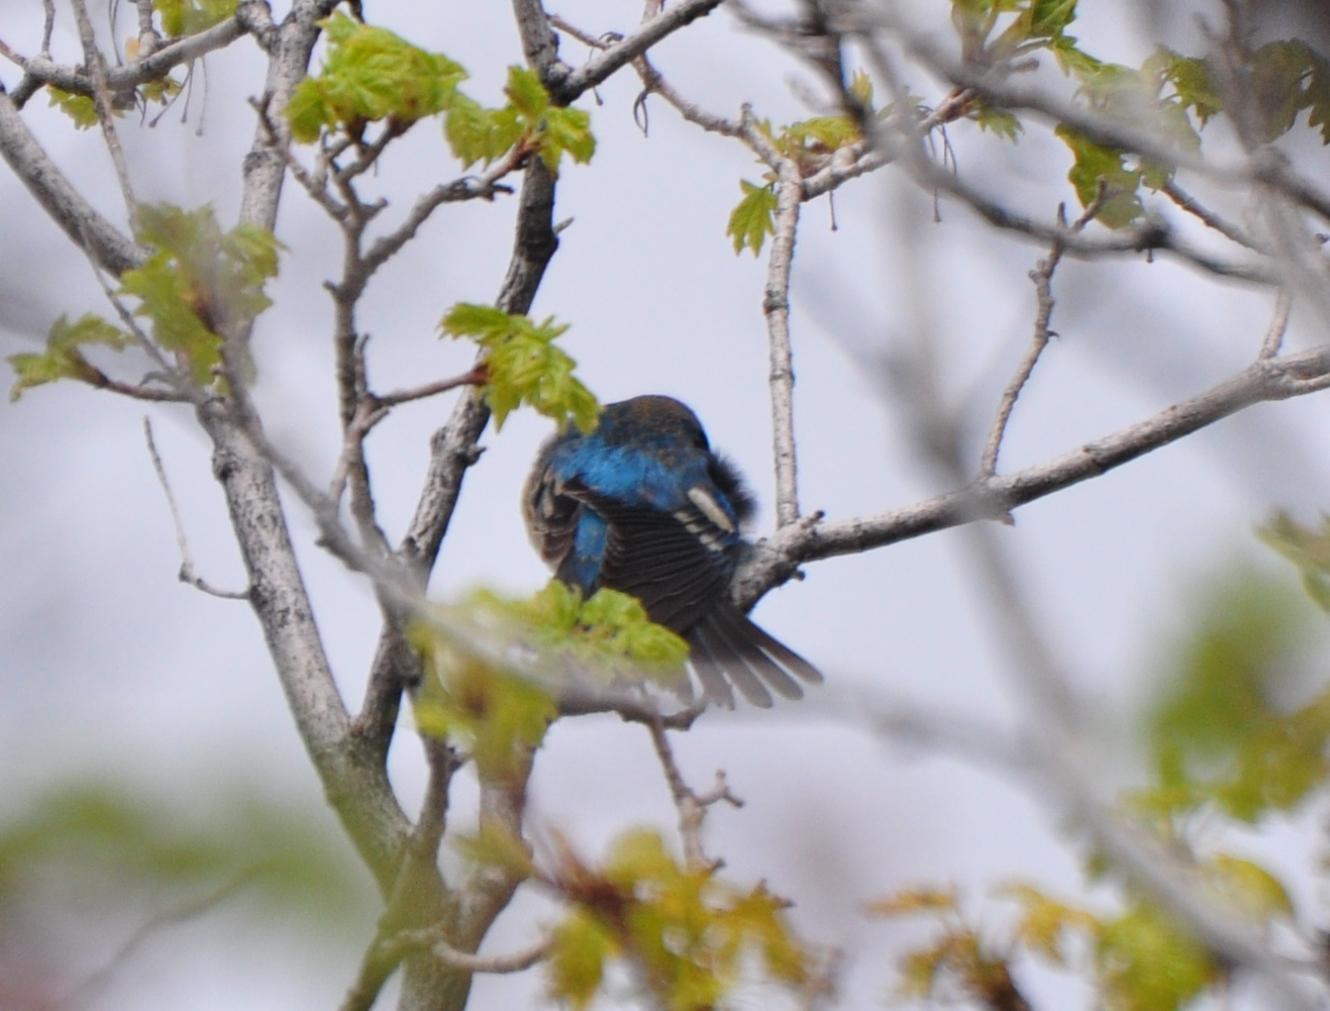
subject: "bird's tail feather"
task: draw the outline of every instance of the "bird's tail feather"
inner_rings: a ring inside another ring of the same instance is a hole
[[[763,708],[772,706],[771,690],[788,699],[800,699],[804,692],[795,677],[810,683],[820,683],[824,678],[813,665],[746,618],[736,607],[726,604],[710,609],[690,631],[691,661],[701,683],[705,697],[717,704],[733,709],[734,697],[732,687],[737,689],[750,704]]]

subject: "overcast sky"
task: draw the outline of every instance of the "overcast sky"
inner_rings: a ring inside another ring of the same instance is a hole
[[[865,555],[817,563],[758,606],[757,621],[826,670],[829,684],[800,705],[710,714],[676,745],[687,775],[700,787],[721,767],[747,807],[712,813],[706,842],[738,883],[760,880],[796,900],[795,920],[810,939],[847,948],[846,1008],[879,1003],[893,977],[887,960],[919,933],[862,919],[863,900],[912,884],[956,882],[973,890],[1019,875],[1073,893],[1080,883],[1079,850],[1027,786],[967,758],[889,746],[850,724],[855,707],[904,699],[1018,730],[1026,707],[998,653],[960,535],[946,532]],[[67,777],[104,776],[205,804],[212,779],[264,778],[296,808],[321,801],[249,608],[180,585],[174,531],[142,441],[143,405],[62,383],[0,406],[0,813]],[[715,444],[739,462],[762,502],[755,535],[773,524],[762,259],[735,255],[722,231],[743,179],[761,175],[744,147],[697,131],[653,99],[648,138],[632,122],[637,79],[625,71],[585,101],[599,145],[592,165],[564,170],[556,215],[571,220],[532,312],[573,324],[563,342],[602,401],[665,392],[693,405]],[[840,518],[892,508],[945,489],[919,462],[889,394],[883,364],[925,328],[952,404],[962,408],[975,459],[997,397],[1027,345],[1035,308],[1028,273],[1041,250],[977,226],[964,208],[944,202],[934,224],[932,200],[889,170],[837,193],[834,231],[825,199],[805,207],[792,289],[802,505]],[[1199,583],[1224,563],[1256,549],[1251,531],[1277,505],[1312,517],[1330,501],[1330,477],[1309,434],[1327,431],[1327,403],[1320,397],[1251,410],[1111,474],[1023,508],[1004,537],[1029,585],[1043,627],[1102,714],[1106,741],[1130,721]],[[1110,264],[1065,263],[1058,274],[1054,341],[1017,409],[1001,462],[1006,470],[1042,461],[1208,387],[1252,358],[1272,307],[1268,293],[1204,283],[1183,267],[1128,259]],[[375,387],[386,390],[464,371],[472,348],[438,339],[436,322],[453,302],[493,299],[510,253],[513,200],[447,206],[375,281],[363,305]],[[281,946],[224,909],[216,927],[193,925],[152,945],[103,992],[96,1009],[328,1008],[353,977],[347,945],[369,939],[372,922],[327,945]],[[296,186],[287,185],[278,228],[287,248],[272,310],[258,324],[259,397],[271,436],[322,482],[337,453],[329,339],[332,306],[319,285],[338,271],[336,230]],[[591,854],[629,824],[672,826],[675,817],[644,732],[602,719],[559,723],[541,754],[532,791],[532,824],[562,830]],[[144,197],[192,206],[211,201],[223,222],[234,219],[261,65],[248,41],[207,59],[207,89],[151,130],[126,130],[130,161]],[[523,411],[484,438],[431,587],[444,600],[481,585],[528,593],[547,578],[521,527],[517,492],[549,423]],[[33,348],[55,315],[104,308],[92,272],[9,173],[0,173],[0,353]],[[800,117],[802,69],[719,14],[661,45],[656,64],[687,96],[731,116],[745,99],[776,122]],[[204,440],[184,408],[150,411],[201,573],[212,583],[240,589],[242,572]],[[452,4],[443,12],[394,4],[368,13],[468,67],[470,95],[492,103],[520,49],[507,4]],[[962,176],[1047,217],[1070,193],[1065,150],[1038,129],[1013,150],[962,122],[949,131]],[[357,704],[379,625],[370,588],[313,547],[308,518],[291,508],[307,576],[341,686]],[[413,509],[432,433],[451,409],[448,399],[401,407],[370,438],[381,519],[395,540]],[[24,114],[54,158],[108,215],[124,220],[97,132],[75,133],[36,96]],[[372,186],[393,199],[388,222],[433,182],[457,174],[435,126],[426,123],[393,148]],[[522,1007],[541,985],[537,974],[477,982],[475,1008]],[[34,4],[0,0],[0,38],[33,53],[41,16]],[[1116,58],[1139,62],[1146,50],[1129,27],[1102,19],[1078,33]],[[556,9],[595,33],[632,26],[624,4],[586,0]],[[508,951],[535,936],[525,898],[499,921],[488,947]],[[400,733],[392,767],[411,805],[422,778],[416,741]],[[461,825],[474,809],[473,783],[463,775],[451,818]],[[120,938],[91,938],[78,958],[98,965]],[[57,31],[56,56],[72,62],[77,48],[68,18]],[[926,100],[941,95],[934,81],[908,81]],[[1301,855],[1290,843],[1272,858],[1293,867]]]

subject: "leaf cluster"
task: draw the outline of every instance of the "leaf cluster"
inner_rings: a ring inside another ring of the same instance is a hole
[[[1301,688],[1296,660],[1309,631],[1306,606],[1286,583],[1243,570],[1211,587],[1207,598],[1201,601],[1194,630],[1180,642],[1147,719],[1147,739],[1157,783],[1132,797],[1138,808],[1160,817],[1175,818],[1210,804],[1240,821],[1254,822],[1268,813],[1290,811],[1324,783],[1329,769],[1324,752],[1330,737],[1330,688],[1323,688],[1300,706],[1288,702]],[[1294,553],[1305,538],[1289,520],[1277,520],[1266,533]]]
[[[148,320],[154,341],[162,348],[176,354],[187,366],[192,380],[201,386],[211,383],[221,362],[224,336],[240,332],[271,304],[264,287],[277,274],[279,243],[269,231],[245,224],[223,233],[210,205],[191,212],[167,205],[140,208],[137,218],[137,239],[155,251],[142,266],[122,274],[120,293],[138,300],[134,314]]]
[[[71,378],[95,385],[104,380],[103,373],[85,359],[82,349],[92,345],[106,346],[118,351],[124,349],[130,340],[127,334],[94,314],[86,314],[72,323],[63,315],[52,325],[44,352],[38,353],[28,352],[9,355],[7,360],[15,372],[16,380],[10,392],[11,402],[19,399],[24,390],[65,378]]]
[[[141,206],[136,211],[136,239],[153,252],[141,266],[123,272],[117,294],[135,300],[133,315],[147,319],[155,346],[176,356],[195,383],[203,387],[213,382],[222,359],[223,335],[244,329],[271,304],[264,287],[277,274],[279,243],[269,231],[245,224],[223,233],[210,205],[191,212],[169,205]],[[25,389],[64,377],[103,386],[107,377],[85,360],[81,349],[96,344],[122,350],[135,341],[132,333],[90,313],[71,323],[63,316],[52,326],[44,352],[10,355],[8,360],[18,376],[10,398],[17,399]]]
[[[1151,124],[1164,141],[1182,150],[1198,149],[1201,130],[1212,118],[1227,111],[1212,67],[1207,62],[1160,46],[1139,68],[1103,61],[1083,49],[1069,31],[1077,15],[1077,0],[952,0],[951,15],[966,61],[979,67],[1017,69],[1022,61],[1043,50],[1053,55],[1060,69],[1079,84],[1079,97],[1093,110],[1114,121]],[[1272,41],[1244,54],[1243,129],[1255,132],[1256,142],[1270,142],[1290,131],[1305,110],[1309,126],[1320,129],[1323,143],[1330,144],[1330,63],[1300,39]],[[1110,227],[1124,227],[1138,220],[1144,212],[1140,189],[1159,190],[1171,180],[1174,168],[1098,142],[1063,123],[1055,131],[1071,151],[1074,160],[1068,177],[1083,207],[1091,204],[1106,187],[1098,219]],[[983,127],[1015,141],[1023,127],[1018,117],[980,97],[971,105],[968,115]]]
[[[570,420],[584,432],[593,430],[599,417],[599,405],[592,392],[574,375],[576,361],[553,342],[569,328],[550,317],[538,323],[521,314],[511,314],[491,306],[460,302],[445,315],[440,325],[446,335],[470,338],[486,351],[484,362],[487,374],[483,388],[485,400],[494,415],[496,427],[500,429],[510,412],[524,404],[553,419],[562,429]]]
[[[368,123],[387,122],[398,130],[427,117],[443,114],[445,139],[465,168],[479,162],[490,164],[510,151],[535,152],[556,173],[565,154],[581,164],[589,161],[596,150],[587,112],[555,105],[536,74],[526,67],[510,66],[504,92],[507,102],[502,107],[488,108],[464,93],[458,85],[468,76],[462,65],[442,54],[425,51],[387,29],[366,25],[339,12],[322,23],[330,45],[320,72],[301,81],[285,111],[296,141],[313,142],[328,131],[341,131],[356,139]]]
[[[531,628],[545,645],[553,649],[567,650],[590,663],[622,665],[620,661],[658,679],[671,681],[679,674],[688,654],[688,644],[673,631],[651,621],[640,601],[633,596],[607,588],[600,589],[583,601],[580,591],[557,580],[552,580],[529,600],[504,602],[490,595],[488,599]]]
[[[295,90],[286,109],[294,139],[304,142],[316,141],[325,128],[347,128],[354,133],[366,123],[387,120],[405,124],[447,110],[467,72],[447,56],[422,50],[387,29],[366,25],[340,12],[321,22],[330,45],[320,73],[305,78]]]
[[[489,591],[477,591],[463,607],[469,618],[520,649],[534,649],[558,668],[551,673],[582,677],[596,674],[636,681],[646,677],[669,686],[682,677],[688,645],[671,631],[650,621],[639,600],[606,588],[584,601],[579,592],[554,579],[532,598],[512,600]],[[549,687],[505,670],[449,642],[432,623],[422,620],[411,626],[410,639],[422,659],[424,680],[415,702],[415,721],[422,732],[460,744],[470,753],[482,775],[492,778],[514,774],[531,751],[539,746],[557,710]]]
[[[518,776],[531,752],[539,746],[558,711],[549,693],[531,681],[498,668],[448,643],[426,622],[417,622],[409,628],[409,639],[422,660],[422,684],[414,699],[414,717],[420,733],[459,745],[469,753],[481,776],[493,782]]]
[[[237,0],[153,0],[152,7],[160,16],[163,29],[168,36],[175,37],[191,35],[209,28],[234,15],[237,7]]]
[[[1124,909],[1115,913],[1101,913],[1055,898],[1036,885],[1020,882],[999,886],[995,896],[1016,903],[1018,913],[1008,929],[995,939],[991,930],[983,934],[962,912],[960,896],[954,889],[915,888],[878,900],[868,908],[873,915],[894,917],[921,914],[937,919],[942,929],[928,944],[905,955],[901,964],[901,992],[915,999],[940,997],[949,988],[958,989],[988,1007],[1020,1007],[1012,964],[1025,953],[1057,967],[1091,975],[1099,992],[1099,1005],[1111,1011],[1174,1011],[1226,980],[1226,968],[1196,939],[1145,895],[1130,895]],[[1199,885],[1239,915],[1260,922],[1292,914],[1292,905],[1282,884],[1260,864],[1230,855],[1219,854],[1195,865]]]
[[[673,1011],[701,1011],[719,1006],[740,980],[750,957],[759,957],[767,975],[782,984],[796,987],[809,978],[809,958],[792,933],[783,913],[787,903],[759,886],[748,891],[718,880],[713,870],[685,867],[669,852],[658,831],[638,828],[618,837],[601,867],[590,867],[566,849],[552,882],[573,908],[555,930],[548,969],[550,995],[577,1008],[587,1007],[603,986],[611,960],[625,960],[641,986],[653,995],[658,1005]]]

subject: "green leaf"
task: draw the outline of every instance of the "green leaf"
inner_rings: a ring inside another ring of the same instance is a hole
[[[688,655],[688,644],[669,629],[651,622],[641,602],[631,596],[603,587],[584,602],[579,591],[552,579],[544,589],[528,600],[511,600],[483,590],[472,597],[470,604],[519,624],[520,637],[552,652],[565,653],[581,669],[631,681],[641,681],[644,677],[669,686],[675,685],[684,676],[683,665]]]
[[[518,776],[529,760],[530,753],[539,746],[558,711],[548,692],[533,682],[501,671],[457,648],[422,622],[410,629],[409,637],[422,659],[424,677],[412,705],[417,729],[424,735],[461,743],[467,748],[482,778],[492,782]]]
[[[234,15],[238,0],[153,0],[153,7],[160,15],[163,29],[168,36],[177,37],[194,34],[209,28]]]
[[[787,903],[760,887],[745,891],[717,879],[712,870],[681,866],[656,829],[640,828],[626,832],[613,842],[602,869],[596,872],[569,853],[554,878],[574,907],[564,926],[573,940],[561,942],[577,954],[572,971],[561,975],[562,987],[578,1000],[588,1001],[603,980],[605,960],[612,955],[623,957],[642,971],[635,973],[654,1005],[684,1011],[701,1011],[722,1006],[751,957],[759,954],[772,979],[792,988],[803,985],[809,977],[809,958],[790,930],[784,914]]]
[[[1098,144],[1066,125],[1059,125],[1054,132],[1073,152],[1075,160],[1067,175],[1083,208],[1088,206],[1097,198],[1101,181],[1108,188],[1096,219],[1110,227],[1117,228],[1132,224],[1144,211],[1137,192],[1141,182],[1141,170],[1127,167],[1122,153]]]
[[[1251,106],[1257,110],[1265,141],[1273,141],[1291,129],[1299,112],[1309,104],[1305,88],[1320,58],[1301,40],[1272,41],[1261,47],[1252,55],[1249,80]]]
[[[1094,938],[1100,927],[1100,919],[1086,910],[1072,906],[1051,897],[1037,887],[1027,884],[1014,884],[1003,887],[998,894],[1016,901],[1021,907],[1021,913],[1014,930],[1015,940],[1059,966],[1066,964],[1068,954],[1064,946],[1068,935],[1084,934]]]
[[[1103,922],[1095,947],[1095,961],[1107,1008],[1111,1011],[1172,1011],[1182,1006],[1222,979],[1222,972],[1203,945],[1152,905],[1136,904],[1120,917]]]
[[[504,92],[510,103],[528,123],[537,123],[550,107],[550,99],[537,74],[532,70],[526,67],[514,65],[510,67]]]
[[[590,131],[590,115],[584,111],[571,108],[551,108],[545,113],[543,130],[539,138],[541,156],[552,173],[557,173],[562,156],[565,152],[577,163],[585,164],[591,160],[595,150],[595,140]]]
[[[209,205],[191,212],[167,205],[139,207],[136,238],[156,251],[140,266],[122,274],[120,293],[139,300],[134,314],[150,320],[153,338],[162,348],[180,355],[188,362],[192,379],[201,386],[212,382],[221,359],[222,334],[241,331],[271,304],[264,287],[277,274],[279,242],[268,231],[245,224],[223,234]]]
[[[872,113],[874,96],[874,86],[871,78],[865,70],[861,69],[855,71],[848,86],[848,91],[861,105],[866,112]]]
[[[1288,891],[1275,875],[1255,862],[1226,854],[1217,854],[1206,863],[1209,880],[1220,890],[1224,898],[1242,914],[1259,919],[1268,919],[1275,916],[1294,917],[1294,908]]]
[[[732,212],[727,225],[726,234],[732,238],[736,255],[747,246],[756,257],[760,252],[766,237],[775,233],[774,217],[777,206],[777,197],[772,186],[759,186],[742,179],[740,183],[744,196]]]
[[[105,380],[101,373],[86,361],[80,349],[94,345],[100,345],[119,351],[128,346],[131,340],[130,335],[101,318],[91,314],[86,314],[72,323],[63,315],[54,323],[48,335],[46,350],[40,353],[17,353],[6,358],[16,374],[16,381],[10,392],[10,401],[17,401],[24,390],[66,377],[96,385]]]
[[[508,151],[521,137],[523,129],[515,110],[510,107],[496,110],[487,109],[459,91],[447,112],[445,120],[445,135],[453,152],[468,168],[477,162],[490,164]]]
[[[90,97],[71,93],[47,84],[50,105],[58,109],[71,118],[77,129],[83,130],[98,125],[98,116],[94,100]]]
[[[856,123],[845,115],[815,117],[786,126],[774,140],[777,149],[788,157],[794,158],[802,165],[812,164],[812,159],[828,155],[859,140],[861,135]]]
[[[1172,97],[1184,110],[1194,113],[1202,127],[1215,115],[1223,110],[1223,103],[1215,86],[1209,66],[1205,60],[1183,56],[1166,47],[1159,47],[1153,56],[1147,60],[1143,68],[1144,73],[1170,85],[1173,89]]]
[[[1032,35],[1053,38],[1061,36],[1067,27],[1075,20],[1076,14],[1077,0],[1033,0],[1030,7],[1030,31]]]
[[[1148,720],[1150,744],[1160,789],[1143,795],[1145,805],[1164,812],[1185,811],[1209,800],[1234,817],[1253,822],[1268,810],[1287,810],[1299,804],[1328,774],[1325,746],[1330,738],[1330,690],[1291,711],[1284,702],[1298,673],[1294,663],[1308,630],[1305,607],[1290,586],[1243,570],[1213,584],[1200,608],[1195,630],[1180,644]]]
[[[388,119],[405,124],[447,110],[456,97],[458,84],[467,76],[463,67],[447,57],[418,48],[387,29],[365,25],[340,12],[322,22],[331,45],[318,75],[305,78],[294,91],[286,110],[295,140],[309,143],[317,139],[323,130],[333,128],[357,128],[364,123]]]
[[[590,914],[577,910],[566,918],[553,933],[547,970],[548,989],[551,997],[580,1009],[588,1006],[601,986],[607,962],[618,952],[612,933]]]
[[[981,99],[976,99],[970,114],[980,128],[1015,143],[1024,129],[1017,116],[1007,110],[996,107]]]
[[[1302,580],[1304,590],[1323,611],[1330,612],[1330,516],[1323,515],[1319,529],[1308,528],[1293,520],[1288,514],[1279,512],[1257,532],[1261,540],[1295,566]]]
[[[553,342],[569,328],[554,322],[552,317],[538,323],[523,315],[506,313],[494,307],[460,302],[451,309],[441,322],[441,330],[454,337],[469,337],[486,350],[487,379],[484,388],[485,399],[494,415],[496,427],[501,427],[508,414],[519,406],[526,405],[551,418],[562,428],[571,420],[582,431],[594,430],[599,414],[599,406],[595,398],[574,374],[576,362]]]
[[[1317,55],[1311,59],[1311,73],[1306,85],[1305,100],[1310,110],[1309,126],[1320,129],[1323,144],[1330,144],[1330,62]]]

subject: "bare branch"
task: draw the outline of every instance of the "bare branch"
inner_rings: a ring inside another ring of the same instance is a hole
[[[544,9],[542,0],[513,0],[514,13],[525,56],[529,65],[536,71],[547,90],[555,94],[568,74],[570,69],[558,58],[558,38],[551,29],[549,17]]]
[[[735,600],[749,605],[769,590],[790,578],[800,564],[817,559],[866,550],[977,520],[1000,518],[1015,508],[1085,480],[1096,477],[1259,402],[1286,399],[1323,389],[1330,383],[1330,345],[1322,345],[1303,352],[1255,361],[1242,371],[1197,396],[1167,408],[1153,416],[1044,463],[1007,475],[998,475],[906,507],[852,520],[803,523],[784,528],[760,544],[741,567],[732,587]]]
[[[788,158],[778,161],[777,205],[774,234],[772,238],[763,308],[768,327],[770,371],[768,376],[771,399],[774,462],[776,478],[776,514],[778,527],[796,522],[799,515],[797,480],[797,464],[793,409],[794,377],[789,322],[790,305],[789,294],[792,263],[801,203],[801,183],[798,166]]]
[[[622,67],[631,62],[667,36],[717,8],[725,0],[679,0],[591,58],[586,64],[568,74],[561,84],[556,97],[566,105],[587,90],[601,83]]]
[[[1274,314],[1263,338],[1259,356],[1263,359],[1272,359],[1279,354],[1288,325],[1292,306],[1292,297],[1287,288],[1281,288],[1277,294]]]
[[[978,476],[981,480],[992,476],[996,471],[999,452],[1012,411],[1041,356],[1053,335],[1050,324],[1055,302],[1052,293],[1052,279],[1064,251],[1062,243],[1055,240],[1047,257],[1041,261],[1029,275],[1036,287],[1037,309],[1031,345],[1000,398],[999,407],[983,453]],[[1101,180],[1097,195],[1070,229],[1078,234],[1096,217],[1103,205],[1108,190]],[[1059,205],[1058,216],[1060,226],[1065,226],[1065,207]]]
[[[84,0],[71,0],[86,61],[90,69],[93,86],[93,99],[105,143],[111,158],[131,223],[137,218],[137,203],[124,153],[115,127],[111,93],[107,78],[107,69],[104,58],[97,44],[92,24]]]
[[[227,591],[214,588],[195,572],[181,515],[155,442],[150,420],[146,416],[143,423],[146,443],[154,468],[167,500],[176,535],[177,544],[181,557],[179,579],[206,593],[226,599],[237,599],[246,600],[250,597],[248,591]]]
[[[157,47],[122,67],[106,68],[106,83],[111,93],[121,93],[161,79],[176,67],[227,46],[246,33],[253,34],[263,47],[267,48],[275,28],[267,4],[259,0],[245,0],[237,6],[235,15],[204,30]],[[50,58],[49,45],[44,44],[41,56],[26,59],[11,51],[4,54],[23,68],[33,81],[34,88],[48,84],[71,93],[95,97],[94,77],[83,69],[54,63]]]
[[[711,790],[699,795],[686,784],[674,758],[673,752],[663,725],[659,720],[647,724],[657,756],[660,762],[679,817],[679,829],[686,863],[691,870],[715,870],[720,862],[707,859],[701,843],[701,830],[708,808],[722,800],[737,808],[744,804],[730,792],[723,771],[717,771],[715,784]]]
[[[422,399],[429,398],[462,386],[483,384],[487,377],[487,372],[483,365],[477,365],[466,372],[456,376],[439,380],[417,387],[392,391],[384,394],[369,394],[373,404],[379,407],[387,408]]]
[[[146,253],[95,210],[71,184],[31,134],[11,99],[0,90],[0,155],[60,228],[81,248],[85,248],[99,266],[116,276],[146,259]]]
[[[502,179],[518,168],[527,158],[529,151],[520,145],[480,176],[465,176],[446,184],[439,185],[418,200],[401,225],[392,232],[376,241],[363,257],[367,276],[375,271],[409,241],[435,210],[444,203],[478,199],[491,200],[500,193],[512,193],[511,188],[500,183]]]
[[[1161,190],[1181,209],[1197,218],[1208,227],[1236,243],[1258,252],[1268,252],[1245,232],[1202,204],[1178,185],[1175,179],[1169,179]]]

